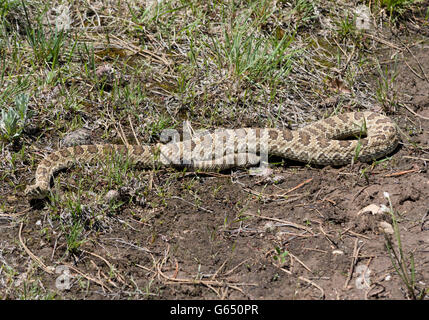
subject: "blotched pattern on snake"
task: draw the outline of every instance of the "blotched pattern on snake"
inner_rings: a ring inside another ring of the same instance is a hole
[[[72,166],[75,161],[88,163],[112,153],[120,153],[126,155],[132,162],[149,168],[167,166],[189,167],[193,169],[212,170],[218,170],[241,166],[257,165],[262,154],[274,155],[293,160],[311,164],[324,165],[342,165],[350,163],[353,159],[366,162],[385,156],[393,151],[397,146],[399,141],[396,126],[390,118],[373,112],[353,112],[339,115],[317,121],[297,130],[261,128],[246,128],[217,130],[213,133],[197,136],[184,141],[146,146],[132,146],[105,144],[82,145],[60,149],[50,154],[38,164],[35,176],[35,183],[27,187],[25,193],[31,198],[44,198],[49,194],[51,177],[59,170]],[[343,139],[352,136],[359,139],[349,140]]]

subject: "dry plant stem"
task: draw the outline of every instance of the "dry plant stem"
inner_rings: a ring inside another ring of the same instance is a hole
[[[404,156],[401,158],[406,158],[411,159],[425,161],[425,162],[428,161],[429,163],[429,158],[414,157],[412,156]]]
[[[125,146],[129,146],[129,145],[128,141],[124,132],[121,124],[120,121],[117,121],[117,124],[118,122],[120,132],[118,132],[120,137],[123,142],[123,143]],[[115,124],[116,131],[118,131],[118,129]]]
[[[238,286],[258,286],[254,283],[231,283],[222,281],[212,280],[187,279],[178,279],[174,277],[170,277],[164,274],[161,270],[163,262],[156,265],[158,275],[172,283],[190,284],[195,285],[203,285],[207,287],[213,291],[219,296],[220,296],[219,292],[212,287],[225,287],[225,286],[238,291],[245,295],[246,295],[242,289]]]
[[[420,171],[420,169],[416,168],[418,169],[404,170],[406,171],[397,172],[389,174],[383,175],[386,177],[391,177],[400,176],[406,174]]]
[[[224,273],[224,276],[227,276],[233,272],[240,266],[250,260],[250,259],[251,258],[247,259],[241,262],[234,267],[228,271]]]
[[[371,297],[373,296],[377,296],[381,293],[385,291],[385,287],[378,283],[373,283],[370,288],[365,292],[365,300],[367,300]],[[377,287],[378,286],[380,287],[377,291],[373,292],[371,292],[373,289]]]
[[[299,259],[289,251],[288,250],[289,255],[299,263],[306,269],[311,273],[312,273],[314,272]]]
[[[309,178],[311,179],[308,179],[294,187],[281,194],[274,195],[280,197],[281,197],[286,195],[287,194],[300,188],[306,184],[312,181],[313,179],[314,178]]]
[[[108,287],[107,287],[105,283],[98,279],[96,279],[82,272],[78,269],[70,264],[66,263],[63,264],[80,275],[86,279],[99,285],[104,289],[102,290],[106,289],[110,292],[112,292],[112,290]]]
[[[321,223],[320,225],[319,223],[319,228],[321,232],[328,241],[333,247],[338,248],[337,242],[336,244],[335,241],[332,240],[324,230]]]
[[[213,213],[213,211],[202,207],[197,205],[182,198],[177,196],[172,196],[171,199],[176,199],[186,202],[186,203],[195,207],[199,209],[209,213]]]
[[[312,285],[317,288],[317,289],[321,291],[321,294],[320,299],[324,299],[325,297],[325,293],[322,287],[321,287],[314,282],[304,277],[300,276],[298,276],[298,279],[308,283]],[[274,264],[272,265],[289,275],[293,275],[293,273],[292,272],[288,270],[278,266]]]
[[[405,47],[406,49],[412,56],[417,63],[419,67],[419,68],[423,75],[425,80],[429,83],[429,79],[425,72],[423,67],[422,66],[420,62],[414,54],[410,49],[408,46]],[[413,72],[414,74],[414,72],[415,71],[410,68]]]
[[[119,38],[113,34],[112,34],[109,36],[115,39],[121,43],[125,45],[132,51],[135,53],[137,53],[144,56],[148,55],[155,59],[156,61],[161,63],[167,66],[169,66],[171,63],[167,61],[167,60],[152,52],[144,49],[142,49],[128,42],[126,42],[122,39]]]
[[[297,278],[308,283],[312,285],[321,291],[321,295],[319,299],[323,299],[325,298],[325,294],[323,288],[318,285],[314,282],[308,279],[301,276],[300,276]]]
[[[98,258],[99,259],[106,263],[106,264],[109,268],[110,271],[115,271],[115,275],[118,280],[124,284],[125,284],[125,280],[117,273],[116,274],[116,269],[108,260],[101,256],[92,252],[86,251],[87,250],[82,250],[82,252],[86,253]]]
[[[428,229],[425,229],[425,225],[424,227],[427,218],[429,214],[429,210],[427,210],[427,211],[422,217],[420,226],[421,231],[424,231]]]
[[[429,120],[429,118],[418,114],[409,107],[405,104],[407,103],[401,103],[400,105],[404,107],[410,112],[414,115],[424,120]]]
[[[165,250],[163,259],[157,264],[154,260],[156,270],[158,275],[167,280],[173,283],[179,283],[197,285],[202,285],[206,286],[215,292],[219,296],[219,292],[212,287],[228,287],[237,290],[243,294],[246,294],[238,286],[258,286],[254,283],[231,283],[223,281],[217,281],[212,276],[212,280],[190,279],[176,278],[176,273],[174,277],[169,277],[162,272],[162,267],[167,261],[169,257],[170,245]]]
[[[244,215],[252,216],[257,218],[275,221],[282,223],[287,226],[290,226],[295,228],[304,230],[314,235],[314,234],[310,228],[288,221],[275,218],[259,215],[254,214],[246,212]]]
[[[20,216],[26,213],[32,209],[33,208],[28,208],[26,209],[25,209],[17,213],[9,214],[4,213],[0,213],[0,217],[10,217],[12,218]]]
[[[365,33],[364,35],[369,37],[374,40],[378,42],[386,45],[394,49],[401,51],[403,51],[403,48],[399,47],[392,43],[386,40],[380,38],[368,33]]]
[[[353,236],[354,236],[366,239],[367,240],[371,240],[371,238],[367,236],[357,233],[351,230],[347,230],[344,232],[341,233],[343,234],[348,233],[352,235]]]
[[[138,145],[142,145],[141,144],[137,136],[132,122],[131,116],[129,113],[128,118],[130,125],[132,131],[136,142]]]
[[[161,270],[161,266],[159,265],[158,264],[157,269],[158,273],[164,278],[170,281],[175,282],[198,285],[201,284],[205,285],[220,286],[226,286],[224,285],[231,287],[231,285],[238,286],[256,286],[259,284],[251,283],[230,283],[221,281],[213,280],[200,280],[196,279],[176,278],[170,277],[165,275]]]
[[[226,259],[222,264],[216,271],[212,276],[211,278],[213,281],[225,265],[229,259]],[[174,277],[178,276],[177,275],[177,274],[176,272]]]
[[[18,235],[19,236],[19,240],[22,246],[28,255],[46,272],[50,274],[54,274],[53,267],[49,267],[44,264],[41,260],[40,258],[39,258],[31,252],[25,244],[22,237],[23,222],[21,222]]]
[[[355,240],[355,241],[352,259],[351,262],[348,276],[344,285],[344,289],[347,289],[349,283],[353,275],[354,268],[359,254],[360,249],[364,246],[363,245],[362,243],[358,248],[358,239]]]

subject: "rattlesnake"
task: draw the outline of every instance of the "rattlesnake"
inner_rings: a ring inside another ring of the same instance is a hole
[[[397,147],[398,141],[397,129],[392,120],[385,116],[371,112],[355,112],[342,114],[314,122],[298,130],[249,128],[217,130],[213,133],[197,136],[184,141],[146,146],[137,145],[133,146],[106,144],[83,145],[60,149],[50,154],[38,164],[35,176],[35,183],[26,188],[25,193],[31,198],[45,198],[49,192],[51,178],[55,172],[61,169],[70,167],[75,161],[86,163],[104,157],[109,153],[126,155],[132,162],[147,167],[176,166],[189,167],[193,169],[213,170],[231,168],[237,166],[248,166],[258,164],[262,154],[268,154],[306,163],[321,165],[342,165],[350,163],[353,159],[366,162],[382,157],[390,153]],[[352,136],[359,138],[351,140],[344,139]]]

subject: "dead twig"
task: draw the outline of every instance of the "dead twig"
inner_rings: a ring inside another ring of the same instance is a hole
[[[70,264],[66,263],[63,263],[63,264],[80,275],[86,279],[99,285],[104,289],[102,290],[106,289],[110,292],[112,292],[112,290],[108,287],[107,287],[105,283],[98,279],[92,277],[84,273],[75,267]]]
[[[402,158],[412,159],[414,160],[429,161],[429,158],[414,157],[412,156],[403,156]]]
[[[290,257],[294,259],[299,263],[307,270],[311,273],[312,273],[314,272],[299,259],[289,251],[288,250],[288,255],[289,253]]]
[[[410,112],[414,115],[420,118],[425,120],[429,120],[429,118],[418,114],[410,108],[404,103],[400,103],[399,105],[404,107]]]
[[[54,274],[54,268],[51,266],[49,267],[44,264],[41,259],[32,253],[25,244],[22,237],[23,222],[22,221],[19,228],[19,232],[18,234],[19,240],[22,246],[28,255],[46,272],[50,274]]]
[[[175,199],[181,200],[199,209],[209,213],[213,213],[213,211],[209,209],[207,209],[198,205],[195,204],[180,197],[176,196],[173,196],[170,198]]]
[[[384,175],[386,177],[394,177],[399,176],[410,173],[417,172],[421,169],[416,168],[416,169],[407,170],[393,173]]]
[[[215,286],[224,287],[222,286],[227,286],[231,287],[231,285],[236,286],[256,286],[259,284],[253,283],[231,283],[222,281],[212,280],[193,279],[181,278],[176,278],[170,277],[164,274],[161,270],[161,266],[157,264],[157,270],[159,274],[160,275],[165,279],[172,282],[182,283],[186,284],[201,285],[209,286],[207,285]]]
[[[284,220],[266,216],[258,215],[251,213],[244,213],[244,215],[246,215],[256,217],[262,219],[270,220],[275,221],[282,223],[287,226],[290,226],[295,228],[304,230],[312,234],[312,235],[314,234],[310,228],[291,222]]]
[[[364,35],[378,42],[386,45],[394,49],[401,51],[403,51],[403,48],[401,48],[390,42],[386,40],[380,38],[368,33],[365,33]]]
[[[132,121],[131,116],[132,115],[128,114],[128,118],[130,125],[132,131],[137,144],[140,146],[141,145],[139,140],[134,129],[134,127]]]
[[[364,246],[363,245],[362,243],[358,248],[358,239],[356,239],[355,242],[354,247],[353,254],[350,266],[349,273],[344,285],[344,289],[346,289],[352,277],[354,270],[355,265],[359,254],[360,249]]]
[[[129,50],[133,52],[134,54],[138,54],[144,57],[149,56],[153,58],[158,62],[160,62],[168,67],[170,64],[167,60],[152,52],[148,50],[144,49],[142,49],[132,44],[131,43],[119,38],[112,33],[111,35],[110,33],[110,37],[116,40],[122,44],[123,45],[127,46]]]
[[[321,291],[321,295],[319,299],[323,299],[325,298],[325,294],[323,288],[318,285],[312,281],[308,279],[301,276],[299,276],[298,279],[306,282],[310,284],[315,287]]]
[[[321,293],[320,299],[324,299],[325,298],[325,294],[323,288],[318,285],[314,282],[304,277],[300,276],[298,276],[298,279],[302,281],[304,281],[310,284],[322,292]],[[282,271],[289,275],[293,275],[293,273],[292,272],[281,267],[277,266],[274,264],[272,265],[278,268]]]
[[[17,213],[9,214],[4,213],[0,213],[0,217],[10,217],[12,218],[20,216],[26,213],[32,209],[31,207],[26,209],[25,209]]]
[[[116,278],[121,282],[124,284],[125,284],[125,280],[116,272],[117,271],[116,269],[108,260],[101,256],[92,252],[86,251],[87,250],[82,250],[82,252],[86,253],[95,257],[103,261],[109,267],[109,271],[115,271],[115,274]],[[110,279],[109,280],[110,282]]]
[[[274,196],[278,197],[282,197],[291,192],[296,190],[300,188],[306,184],[312,181],[313,179],[314,178],[309,178],[311,179],[308,179],[294,187],[281,194],[277,194]]]

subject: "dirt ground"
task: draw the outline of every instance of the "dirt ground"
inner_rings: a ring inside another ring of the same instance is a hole
[[[411,252],[414,260],[416,294],[427,291],[429,278],[429,48],[429,27],[427,23],[417,31],[405,23],[396,34],[384,34],[376,55],[386,70],[396,70],[397,75],[391,92],[400,103],[389,115],[400,127],[401,143],[388,160],[375,164],[357,163],[340,167],[317,167],[273,159],[268,175],[251,174],[245,169],[208,173],[178,172],[170,168],[150,173],[139,169],[135,171],[140,179],[131,178],[127,180],[121,206],[113,209],[90,203],[87,193],[82,199],[81,215],[88,217],[78,249],[68,250],[67,238],[56,215],[63,215],[45,202],[29,203],[22,193],[26,184],[35,173],[21,168],[14,178],[4,177],[8,184],[1,189],[2,205],[0,212],[0,295],[3,299],[324,299],[407,299],[411,296],[392,263],[380,223],[393,224],[390,214],[375,211],[383,205],[389,207],[388,194],[398,222],[403,254],[408,259],[407,272],[411,268],[409,261]],[[94,168],[84,166],[61,172],[58,177],[64,187],[67,182],[88,174]],[[366,81],[376,86],[379,75],[375,70],[367,75]],[[132,192],[147,185],[151,183],[152,189],[137,196]],[[108,212],[103,218],[92,218],[92,214],[99,211]],[[250,116],[242,122],[247,125],[257,125]],[[394,235],[390,235],[394,249],[398,252],[398,244]],[[20,168],[28,167],[28,162],[20,164]]]

